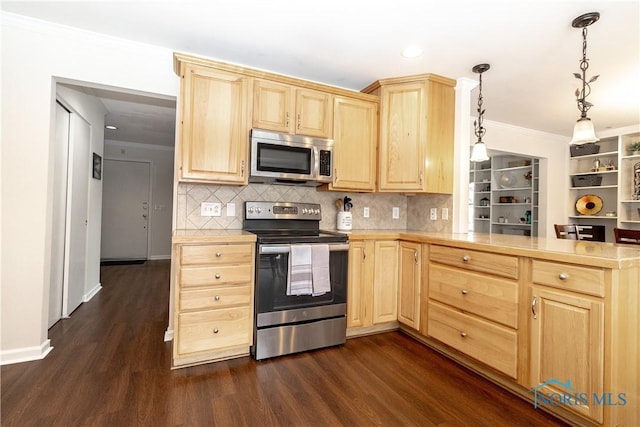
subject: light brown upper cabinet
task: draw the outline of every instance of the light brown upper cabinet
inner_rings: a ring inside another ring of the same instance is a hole
[[[455,80],[431,74],[425,74],[414,76],[380,80],[365,88],[363,92],[379,95],[381,104],[378,167],[378,190],[382,192],[434,193],[451,194],[453,190]]]
[[[328,138],[332,138],[333,100],[333,96],[329,93],[287,85],[266,80],[256,79],[254,83],[253,96],[253,127],[295,134]]]
[[[334,101],[333,133],[334,143],[334,176],[333,181],[328,188],[332,190],[368,192],[375,192],[376,148],[377,138],[378,106],[376,102],[355,99],[339,96],[335,96]]]
[[[185,181],[243,185],[247,183],[247,144],[250,126],[248,106],[250,79],[244,75],[226,72],[186,62],[179,62],[179,74],[181,78],[180,126],[179,161],[179,180]]]

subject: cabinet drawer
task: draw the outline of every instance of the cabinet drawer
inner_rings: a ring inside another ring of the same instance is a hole
[[[470,315],[464,314],[435,302],[429,302],[428,329],[430,336],[510,376],[516,379],[517,369],[517,335],[514,330],[480,319]]]
[[[183,245],[181,248],[181,254],[180,261],[181,265],[218,264],[244,264],[253,262],[253,244],[213,244],[211,245]]]
[[[242,265],[228,266],[224,265],[218,266],[204,267],[182,268],[180,271],[180,287],[186,287],[197,286],[220,285],[250,282],[252,275],[252,269],[250,264],[248,265]]]
[[[504,255],[472,250],[436,245],[431,245],[430,250],[430,260],[460,268],[516,279],[518,278],[518,258],[514,256]]]
[[[178,317],[178,333],[177,338],[178,354],[185,354],[203,351],[210,351],[233,346],[250,345],[251,337],[251,322],[250,315],[251,311],[249,307],[234,308],[203,311],[188,313],[181,313]]]
[[[605,280],[604,269],[591,267],[586,267],[547,261],[536,260],[532,260],[532,280],[534,283],[551,286],[597,296],[604,297]]]
[[[440,265],[434,264],[429,267],[429,298],[442,302],[460,309],[503,324],[513,328],[517,328],[517,315],[518,291],[516,282],[465,271]]]
[[[251,303],[251,287],[247,285],[245,286],[223,287],[216,287],[200,289],[193,289],[185,290],[180,292],[179,310],[198,310],[210,308],[225,308],[237,306],[249,306]]]

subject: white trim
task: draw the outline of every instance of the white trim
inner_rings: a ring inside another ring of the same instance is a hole
[[[133,142],[114,140],[105,140],[105,145],[119,146],[131,148],[142,149],[146,149],[164,151],[168,151],[175,152],[175,146],[167,146],[152,144],[146,144]]]
[[[87,292],[83,298],[83,302],[87,302],[91,300],[102,288],[101,283],[98,283],[95,287],[88,292]]]
[[[148,260],[169,260],[171,259],[171,255],[169,254],[165,255],[152,255],[148,257]]]
[[[165,342],[169,342],[173,340],[174,334],[173,329],[169,329],[169,327],[165,332],[164,336],[164,340]]]
[[[534,136],[539,137],[543,137],[546,139],[551,139],[555,138],[560,142],[569,142],[566,140],[570,140],[570,137],[565,136],[536,130],[534,129],[521,127],[519,126],[484,119],[484,123],[488,124],[490,128],[501,128],[511,130],[517,132],[521,134]],[[473,120],[476,117],[471,116]],[[488,147],[489,149],[492,147]]]
[[[26,347],[16,349],[0,351],[0,365],[5,365],[19,363],[44,359],[54,347],[50,346],[50,340],[46,339],[40,346]]]
[[[636,124],[638,125],[633,125],[620,128],[612,129],[608,129],[600,131],[597,131],[597,136],[602,139],[603,138],[615,137],[616,136],[635,133],[640,132],[640,124]]]

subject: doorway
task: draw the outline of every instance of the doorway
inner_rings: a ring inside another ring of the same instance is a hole
[[[148,260],[149,236],[149,206],[151,198],[151,166],[150,162],[113,159],[105,159],[103,165],[102,235],[101,244],[101,262],[126,261]]]

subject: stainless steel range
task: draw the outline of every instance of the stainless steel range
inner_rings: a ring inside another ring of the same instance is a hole
[[[348,271],[348,238],[346,234],[319,230],[321,209],[319,204],[279,202],[245,202],[244,229],[257,235],[255,286],[255,304],[254,341],[252,353],[256,360],[346,343],[346,303]]]

